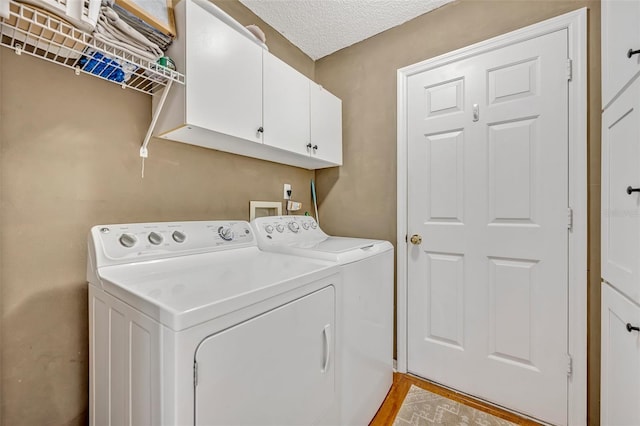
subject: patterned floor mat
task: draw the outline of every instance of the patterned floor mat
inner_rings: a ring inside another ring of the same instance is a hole
[[[395,426],[449,425],[464,426],[464,425],[497,426],[516,426],[513,423],[441,396],[422,389],[416,386],[412,385],[406,396],[393,424]]]

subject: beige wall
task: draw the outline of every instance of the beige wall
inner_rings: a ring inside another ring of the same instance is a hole
[[[599,286],[600,268],[599,264],[600,120],[600,1],[490,0],[460,0],[317,61],[315,70],[316,80],[343,100],[344,167],[316,172],[321,220],[326,231],[339,235],[374,237],[396,241],[396,73],[397,69],[585,6],[589,8],[589,168],[590,257],[589,286],[589,391],[590,395],[589,408],[590,424],[597,424],[599,417]]]
[[[1,334],[1,423],[7,426],[30,425],[85,425],[88,394],[88,353],[86,269],[86,238],[89,227],[98,224],[144,221],[199,220],[234,218],[248,219],[249,200],[281,200],[283,183],[292,183],[295,197],[311,212],[309,186],[315,172],[157,139],[152,140],[144,179],[140,178],[140,162],[138,151],[150,121],[151,97],[86,75],[75,76],[73,71],[26,55],[18,56],[6,48],[0,48],[0,248]],[[257,23],[265,31],[270,51],[312,78],[314,65],[310,59],[238,3],[225,1],[220,5],[244,24]]]

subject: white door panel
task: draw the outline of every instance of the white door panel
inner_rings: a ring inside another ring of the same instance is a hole
[[[423,243],[409,247],[408,330],[408,369],[412,372],[555,424],[567,423],[567,243],[568,158],[567,33],[563,30],[446,65],[409,77],[408,121],[409,231],[423,236]]]
[[[640,407],[637,402],[640,398],[640,336],[637,331],[627,329],[627,324],[637,327],[640,323],[640,308],[631,302],[607,284],[602,284],[601,330],[602,334],[601,387],[601,425],[635,425],[640,424]]]
[[[302,74],[272,54],[264,53],[264,71],[263,75],[264,93],[263,103],[264,107],[264,144],[279,148],[302,155],[308,155],[307,145],[310,141],[310,105],[309,80]]]
[[[603,114],[602,167],[602,277],[636,302],[640,302],[640,241],[637,236],[640,232],[640,192],[627,193],[627,187],[640,188],[640,143],[640,80],[636,80]]]
[[[262,65],[263,49],[213,15],[205,11],[196,3],[186,6],[189,29],[196,29],[186,33],[189,52],[186,56],[186,67],[189,84],[185,86],[186,94],[186,114],[188,123],[206,129],[214,129],[221,133],[260,143],[258,128],[262,126]]]
[[[633,0],[603,0],[601,4],[602,24],[602,104],[603,108],[609,103],[640,70],[640,55],[628,56],[628,50],[640,50],[640,27],[637,22],[640,17],[640,2]]]
[[[291,425],[318,424],[335,401],[335,292],[333,287],[327,287],[209,337],[200,344],[195,355],[198,377],[195,393],[195,424],[204,426],[217,425]],[[242,395],[242,398],[229,398],[230,395]]]
[[[313,147],[309,150],[310,156],[331,162],[337,165],[342,165],[342,101],[319,85],[312,81],[309,81],[310,101],[310,142]]]

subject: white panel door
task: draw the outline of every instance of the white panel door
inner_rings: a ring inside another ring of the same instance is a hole
[[[628,56],[629,50],[640,50],[640,0],[602,0],[601,4],[602,24],[602,107],[606,106],[640,70],[640,54]]]
[[[607,284],[602,284],[601,332],[602,336],[601,367],[601,425],[640,425],[640,420],[640,360],[640,335],[632,327],[640,327],[640,307],[635,305]]]
[[[640,304],[640,236],[640,192],[628,192],[628,188],[640,188],[640,81],[636,80],[603,114],[602,125],[602,238],[601,251],[603,279],[610,283],[635,301]]]
[[[186,94],[186,119],[189,124],[247,140],[262,143],[261,134],[257,131],[262,125],[262,48],[195,3],[187,3],[186,8],[186,20],[189,24],[186,28],[186,79],[190,82],[185,86]]]
[[[195,413],[197,426],[226,425],[316,425],[335,401],[335,289],[330,286],[207,338],[199,345],[195,357],[197,364],[198,378],[195,390]]]
[[[309,79],[287,64],[271,54],[264,53],[264,144],[304,155],[309,155],[310,132]]]
[[[455,62],[409,77],[408,108],[408,227],[410,234],[422,235],[422,243],[410,245],[408,256],[408,370],[419,375],[557,425],[567,423],[568,256],[568,125],[567,32],[563,30]]]
[[[319,85],[310,80],[310,125],[311,135],[310,139],[312,146],[310,152],[312,157],[327,161],[338,165],[342,165],[342,101]]]

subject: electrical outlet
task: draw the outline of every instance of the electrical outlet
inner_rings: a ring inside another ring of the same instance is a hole
[[[290,184],[284,184],[283,195],[283,199],[287,200],[291,199],[291,193],[292,189]]]
[[[287,210],[290,211],[297,211],[301,209],[302,205],[302,203],[288,200],[290,201],[287,201]]]

